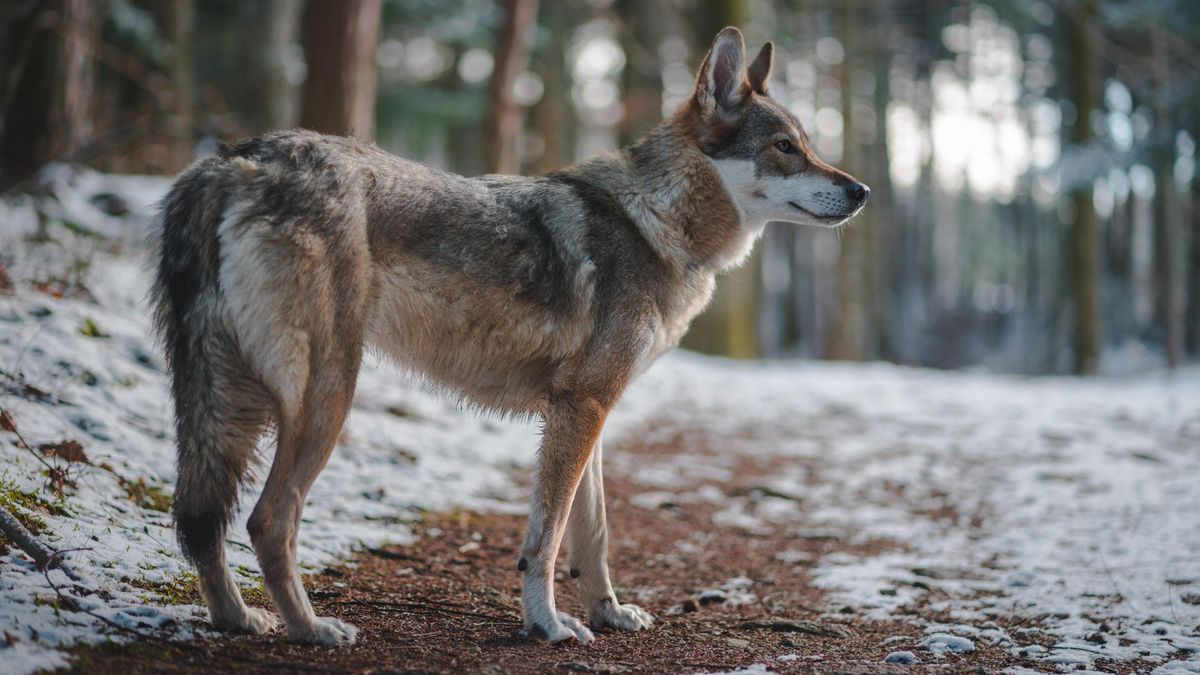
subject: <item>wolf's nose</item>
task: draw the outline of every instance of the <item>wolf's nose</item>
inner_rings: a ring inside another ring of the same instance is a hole
[[[847,186],[847,192],[849,197],[861,206],[866,203],[870,195],[870,189],[866,184],[855,182]]]

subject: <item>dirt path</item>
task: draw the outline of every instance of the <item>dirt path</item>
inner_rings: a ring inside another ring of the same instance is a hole
[[[610,454],[625,453],[607,476],[614,577],[621,599],[640,603],[659,618],[652,630],[638,634],[600,633],[590,647],[568,644],[553,647],[519,641],[519,578],[515,567],[525,519],[514,516],[465,513],[432,515],[415,529],[422,537],[411,546],[393,546],[361,554],[348,564],[309,578],[310,592],[319,615],[335,615],[360,627],[357,645],[341,650],[289,646],[279,633],[260,638],[233,637],[174,644],[144,642],[75,650],[82,671],[135,673],[300,671],[359,672],[691,672],[728,671],[760,664],[781,672],[994,672],[1013,665],[1043,670],[1047,665],[977,639],[971,653],[936,656],[918,647],[924,632],[911,624],[865,621],[847,608],[833,608],[809,582],[812,564],[833,553],[864,554],[893,546],[882,541],[851,548],[840,541],[791,526],[755,533],[734,522],[714,526],[714,517],[732,496],[761,496],[766,479],[784,469],[779,458],[738,457],[727,476],[693,477],[673,494],[710,494],[713,499],[653,504],[652,493],[621,469],[668,460],[685,445],[690,455],[707,451],[675,437],[657,443],[609,448]],[[578,614],[572,582],[560,577],[559,606]],[[1015,618],[994,627],[1024,633],[1026,642],[1036,642],[1036,627]],[[913,652],[920,661],[914,665],[884,664],[885,657],[896,651]],[[1133,672],[1139,665],[1097,661],[1096,667],[1113,672]],[[928,623],[942,619],[928,604],[913,611]]]

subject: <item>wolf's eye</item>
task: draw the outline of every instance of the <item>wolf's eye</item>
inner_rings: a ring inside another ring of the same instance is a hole
[[[782,152],[786,154],[792,154],[795,152],[795,148],[791,142],[786,139],[778,141],[774,144],[777,149]]]

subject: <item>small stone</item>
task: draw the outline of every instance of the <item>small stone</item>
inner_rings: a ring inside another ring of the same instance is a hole
[[[888,654],[884,659],[884,663],[904,665],[914,665],[920,661],[912,651],[895,651]]]
[[[1102,633],[1098,632],[1093,632],[1085,637],[1085,640],[1091,643],[1100,645],[1104,645],[1107,641],[1105,637]]]
[[[683,613],[689,613],[697,611],[699,608],[699,604],[694,598],[688,598],[682,602],[681,608]]]
[[[725,591],[718,589],[705,590],[699,595],[698,599],[700,606],[707,606],[711,604],[718,604],[723,603],[727,600],[727,595]]]
[[[725,641],[731,647],[744,649],[749,647],[751,643],[747,640],[736,638],[726,638]]]

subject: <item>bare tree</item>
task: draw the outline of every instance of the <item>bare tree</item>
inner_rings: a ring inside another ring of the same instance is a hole
[[[570,84],[567,71],[566,53],[570,22],[565,3],[556,2],[541,6],[542,22],[550,36],[539,64],[544,84],[544,94],[531,112],[534,121],[533,125],[542,135],[544,146],[536,167],[539,173],[546,173],[557,170],[569,164],[572,158],[571,143],[571,131],[575,120],[570,98]]]
[[[498,28],[493,71],[488,94],[489,105],[484,123],[485,152],[488,170],[494,173],[516,173],[521,169],[518,145],[523,119],[523,110],[514,97],[514,85],[519,74],[525,70],[528,64],[533,29],[537,15],[538,0],[501,0],[503,17]]]
[[[868,245],[867,230],[862,225],[843,228],[837,264],[837,278],[836,313],[825,339],[825,358],[845,360],[862,360],[866,332],[868,288],[864,278],[865,261]],[[837,69],[837,76],[841,91],[843,126],[841,168],[853,174],[857,171],[859,149],[853,116],[853,90],[850,86],[852,45],[851,8],[848,3],[842,3],[838,11],[839,37],[843,45],[845,57]]]
[[[324,133],[351,134],[363,138],[372,138],[374,133],[374,112],[377,82],[376,52],[379,38],[382,0],[309,0],[305,18],[304,49],[308,70],[304,91],[300,124],[305,127]]]
[[[621,144],[627,144],[636,140],[661,119],[662,81],[658,47],[668,23],[663,18],[668,10],[664,3],[657,0],[619,0],[615,5],[623,24],[620,34],[621,45],[626,57],[626,63],[621,75],[622,95],[624,114],[619,128]]]
[[[6,188],[30,176],[44,164],[55,159],[74,160],[92,137],[93,129],[91,105],[95,84],[94,55],[101,25],[102,3],[91,0],[57,0],[35,4],[25,20],[12,22],[8,39],[16,48],[15,66],[6,81],[0,100],[3,127],[0,131],[0,188]]]
[[[162,32],[168,39],[170,46],[166,67],[171,87],[169,124],[168,129],[171,163],[176,168],[181,168],[193,158],[196,108],[196,84],[194,54],[195,12],[195,0],[170,0],[156,3],[153,7]]]
[[[1071,194],[1074,207],[1074,220],[1070,225],[1069,240],[1071,290],[1074,308],[1074,369],[1077,374],[1095,374],[1098,365],[1100,342],[1099,291],[1098,287],[1099,257],[1098,229],[1090,179],[1073,189]],[[1067,23],[1067,36],[1070,47],[1072,96],[1077,115],[1072,130],[1071,142],[1080,149],[1095,139],[1090,120],[1099,99],[1099,42],[1095,2],[1088,0],[1079,5],[1079,11],[1072,13]]]
[[[295,0],[257,0],[248,4],[252,12],[249,29],[250,37],[244,46],[246,67],[244,105],[249,127],[256,131],[286,127],[295,123],[296,115],[295,89],[287,79],[286,50],[297,38],[303,5]]]
[[[1186,310],[1185,281],[1186,249],[1182,218],[1174,176],[1174,130],[1173,107],[1170,102],[1173,86],[1165,36],[1161,25],[1154,25],[1151,30],[1154,37],[1152,63],[1154,91],[1152,104],[1155,116],[1156,142],[1152,152],[1155,182],[1154,206],[1155,242],[1155,312],[1157,321],[1163,329],[1168,366],[1175,367],[1180,365],[1184,356],[1184,322]]]

